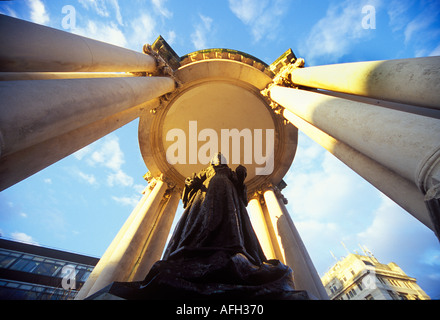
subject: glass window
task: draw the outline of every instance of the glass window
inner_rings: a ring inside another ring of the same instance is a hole
[[[363,261],[365,265],[374,266],[371,262],[365,260],[361,260]]]
[[[32,272],[33,273],[45,275],[50,276],[54,275],[54,274],[60,266],[55,264],[51,263],[44,262],[37,266]]]
[[[8,268],[16,259],[17,258],[9,255],[1,255],[0,253],[0,268]]]
[[[29,260],[25,259],[19,259],[21,260],[17,260],[10,268],[10,269],[17,270],[22,270],[29,262]]]
[[[28,261],[28,262],[25,266],[20,269],[20,271],[28,272],[32,272],[40,263],[35,261]]]
[[[39,261],[40,262],[44,261],[44,259],[40,257],[36,256],[35,255],[32,259],[35,261]]]

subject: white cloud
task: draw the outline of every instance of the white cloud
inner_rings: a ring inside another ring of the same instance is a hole
[[[175,42],[177,36],[176,35],[175,31],[172,30],[168,32],[167,35],[166,41],[171,45]]]
[[[383,195],[381,204],[374,214],[374,219],[370,225],[363,231],[357,234],[357,241],[367,246],[382,263],[396,262],[409,276],[416,277],[418,283],[424,290],[428,290],[432,292],[439,292],[440,278],[440,252],[438,248],[438,241],[434,233],[405,211],[392,202],[392,201]]]
[[[91,152],[92,147],[91,145],[87,145],[87,146],[75,152],[73,155],[77,160],[82,160],[87,154]]]
[[[419,37],[421,32],[427,30],[433,23],[437,23],[438,21],[439,10],[431,7],[426,9],[407,24],[404,32],[405,38],[405,44],[408,44],[412,40],[414,36]]]
[[[167,1],[168,0],[151,0],[154,8],[159,14],[167,18],[171,18],[173,16],[172,12],[171,12],[164,6]]]
[[[110,15],[107,8],[106,4],[106,0],[79,0],[79,2],[82,6],[88,10],[92,9],[93,10],[99,15],[103,17],[107,17]]]
[[[374,29],[363,29],[362,24],[363,18],[367,15],[362,13],[362,8],[366,5],[372,5],[377,13],[379,5],[379,0],[347,1],[341,3],[331,4],[327,11],[326,16],[318,21],[312,28],[302,50],[305,57],[310,65],[318,64],[323,58],[326,64],[333,62],[338,62],[338,59],[349,53],[351,48],[360,41],[374,35]]]
[[[440,56],[440,43],[433,51],[429,53],[429,56]]]
[[[73,33],[96,40],[102,41],[108,43],[122,47],[127,47],[127,41],[123,32],[119,29],[117,25],[113,22],[108,23],[89,20],[85,28],[81,28],[77,26],[73,31]]]
[[[114,9],[115,17],[117,21],[120,25],[123,25],[123,21],[118,0],[79,0],[79,3],[87,10],[92,10],[98,14],[99,16],[107,18],[111,16],[110,10],[107,7],[108,5]]]
[[[404,41],[405,45],[414,47],[414,53],[415,57],[428,56],[440,55],[439,37],[440,35],[440,25],[438,22],[440,19],[440,6],[438,1],[431,1],[426,4],[425,8],[410,21],[408,22],[404,31]]]
[[[107,169],[107,185],[112,187],[115,186],[129,187],[133,185],[134,179],[122,170],[122,166],[125,162],[125,157],[119,143],[119,139],[115,134],[111,134],[103,139],[98,141],[84,149],[82,149],[75,154],[75,158],[79,160],[83,160],[90,166],[98,169],[103,168]],[[78,176],[93,186],[98,183],[97,180],[93,174],[86,174],[77,169]]]
[[[140,197],[139,195],[135,195],[131,197],[119,197],[113,196],[112,199],[118,203],[125,206],[129,206],[134,208],[138,203],[140,199]]]
[[[107,182],[109,186],[113,186],[118,185],[127,187],[128,186],[132,186],[133,184],[134,179],[121,170],[119,170],[114,173],[109,174],[107,178]]]
[[[422,248],[428,248],[427,237],[422,235],[432,232],[409,214],[398,206],[391,200],[385,196],[382,196],[382,201],[379,208],[374,213],[374,219],[368,227],[357,235],[360,242],[367,245],[374,252],[386,256],[393,256],[399,251],[410,253],[408,254],[420,253]],[[395,245],[399,243],[400,251]]]
[[[124,155],[120,147],[118,138],[116,135],[112,135],[105,138],[99,146],[97,150],[93,152],[88,160],[89,164],[93,166],[99,164],[104,166],[115,171],[119,171],[122,165],[125,161],[124,159]]]
[[[134,19],[131,23],[132,33],[130,39],[130,47],[134,49],[134,50],[138,50],[143,47],[144,44],[149,43],[151,44],[157,37],[158,33],[156,29],[156,20],[152,16],[147,13],[142,13],[138,18]]]
[[[78,175],[81,179],[85,181],[89,184],[92,185],[96,185],[97,183],[97,181],[94,175],[92,174],[87,174],[82,172],[78,170]]]
[[[120,9],[119,5],[118,0],[110,0],[111,5],[114,7],[116,18],[119,24],[122,25],[123,25],[123,20]]]
[[[212,31],[212,27],[213,19],[207,16],[206,16],[199,14],[200,19],[201,21],[195,26],[195,30],[191,35],[191,40],[196,50],[205,49],[207,48],[207,43],[208,37],[211,31]]]
[[[275,38],[280,26],[282,16],[285,14],[288,3],[284,0],[276,0],[272,1],[266,0],[229,0],[229,7],[236,17],[242,21],[246,25],[250,27],[252,35],[255,41],[258,41],[267,37],[271,39]]]
[[[39,245],[32,237],[32,236],[25,234],[27,233],[19,232],[15,232],[11,234],[11,238],[15,241],[17,241],[35,245]]]
[[[45,7],[44,3],[40,0],[28,0],[27,3],[31,10],[30,15],[31,21],[32,21],[39,24],[46,25],[48,24],[50,19]]]
[[[400,30],[406,26],[408,22],[408,19],[406,14],[412,5],[412,1],[392,0],[388,5],[387,11],[389,18],[389,24],[393,32]]]
[[[324,221],[337,221],[338,219],[345,218],[347,224],[355,224],[359,217],[356,213],[359,207],[367,205],[365,196],[375,196],[376,190],[370,188],[369,184],[361,178],[344,164],[328,152],[324,151],[320,151],[314,147],[310,147],[306,149],[300,147],[297,153],[298,158],[304,157],[304,159],[294,163],[291,171],[289,171],[285,178],[288,186],[284,192],[289,201],[288,206],[297,219],[303,220],[314,219],[321,219]],[[307,160],[306,155],[312,157]],[[301,154],[301,150],[307,151]]]

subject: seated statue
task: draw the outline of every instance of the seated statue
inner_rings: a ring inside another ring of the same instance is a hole
[[[142,299],[277,299],[300,300],[309,299],[307,292],[295,290],[291,269],[277,260],[266,259],[252,226],[246,210],[247,202],[247,193],[244,181],[247,175],[246,168],[240,165],[234,171],[229,168],[221,154],[216,154],[208,167],[186,179],[182,196],[184,211],[167,246],[163,258],[155,263],[143,281],[128,284],[130,288],[136,289],[137,292],[125,293],[125,298]],[[121,287],[120,294],[124,295]]]

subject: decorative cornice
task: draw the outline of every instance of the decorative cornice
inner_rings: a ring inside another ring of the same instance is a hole
[[[282,111],[284,110],[284,107],[280,105],[271,99],[270,94],[270,89],[275,85],[287,87],[296,87],[291,79],[291,74],[294,69],[300,68],[304,66],[304,59],[298,58],[292,62],[287,64],[280,68],[277,74],[273,77],[273,81],[264,89],[260,91],[261,95],[264,97],[268,104],[273,110],[275,114],[282,115]]]

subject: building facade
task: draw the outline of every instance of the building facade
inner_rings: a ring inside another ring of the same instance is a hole
[[[417,283],[415,278],[408,276],[397,264],[392,262],[387,264],[380,263],[371,253],[365,255],[355,254],[350,254],[335,264],[330,269],[321,279],[326,290],[331,300],[429,300],[430,298],[420,287]]]
[[[0,239],[0,300],[72,300],[89,276],[99,259],[78,254],[58,250],[4,239]]]

